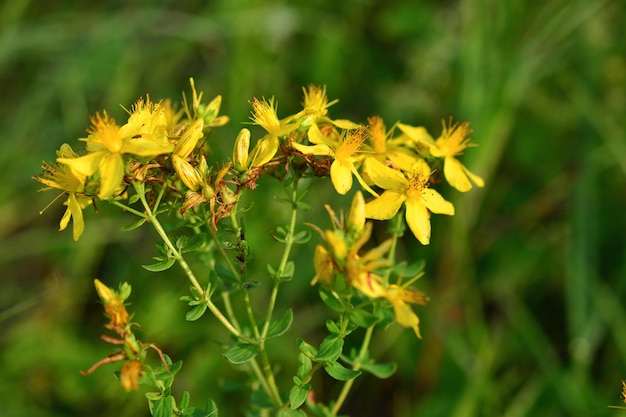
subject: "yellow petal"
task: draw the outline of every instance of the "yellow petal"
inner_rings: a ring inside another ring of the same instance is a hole
[[[342,129],[350,130],[357,129],[361,126],[360,125],[351,121],[347,119],[337,119],[335,120],[331,120],[332,123],[336,126]]]
[[[131,154],[144,157],[154,157],[160,155],[169,153],[173,151],[175,147],[175,145],[169,142],[165,136],[166,135],[143,135],[142,137],[125,140],[120,152],[120,153]]]
[[[57,162],[69,166],[76,177],[83,177],[90,176],[97,172],[101,160],[108,152],[103,150],[101,151],[93,152],[81,157],[75,158],[57,158]]]
[[[318,144],[311,146],[304,145],[296,143],[292,143],[292,145],[295,149],[304,154],[310,155],[329,156],[334,154],[331,148],[324,144]]]
[[[330,147],[335,147],[338,145],[338,141],[331,136],[327,136],[322,133],[317,125],[318,124],[312,124],[307,133],[308,133],[308,138],[309,142],[318,145],[324,145]]]
[[[484,182],[483,178],[470,172],[464,165],[463,167],[466,174],[471,180],[473,182],[480,188],[484,187]]]
[[[406,204],[406,220],[409,227],[418,241],[424,245],[428,245],[430,240],[431,231],[430,218],[430,214],[426,207],[421,201],[420,197],[407,199]]]
[[[317,245],[315,250],[314,259],[314,263],[316,274],[314,278],[311,283],[312,285],[318,282],[327,285],[332,285],[334,280],[333,269],[334,271],[333,261],[328,252],[323,246]]]
[[[121,184],[124,176],[124,162],[122,156],[118,153],[108,153],[101,158],[99,166],[100,176],[100,185],[99,198],[104,199],[112,196]]]
[[[401,300],[396,298],[392,298],[391,300],[394,310],[395,319],[398,324],[404,327],[413,329],[417,337],[421,338],[419,327],[419,319],[410,306],[405,303]]]
[[[350,163],[343,163],[339,160],[335,160],[331,165],[330,172],[330,176],[334,187],[339,194],[344,195],[351,189],[353,182],[352,173]]]
[[[67,203],[68,209],[71,213],[73,224],[73,237],[74,241],[78,241],[84,230],[84,221],[83,217],[82,208],[76,198],[75,193],[70,193]]]
[[[424,127],[416,127],[400,123],[399,122],[398,127],[413,143],[423,143],[429,145],[434,145],[435,142],[431,136]]]
[[[404,194],[398,193],[394,191],[386,191],[379,197],[369,202],[365,206],[365,214],[367,218],[382,220],[387,220],[392,218],[398,211],[406,198]]]
[[[382,285],[383,279],[379,276],[368,271],[364,271],[359,269],[355,269],[356,273],[350,273],[350,268],[346,268],[348,273],[348,277],[352,286],[356,288],[365,295],[371,298],[378,298],[385,295],[385,291]]]
[[[276,136],[268,135],[263,138],[259,140],[253,149],[248,159],[250,160],[250,167],[258,167],[263,165],[270,161],[275,155],[279,145],[278,139]]]
[[[370,179],[378,186],[386,190],[406,190],[408,187],[408,182],[404,175],[399,171],[386,166],[381,162],[374,158],[367,158],[364,163],[364,169]]]
[[[204,134],[203,133],[204,122],[202,119],[198,119],[193,123],[177,141],[173,152],[185,159],[193,150],[196,146],[200,138],[202,138]]]
[[[426,188],[421,191],[421,196],[425,206],[433,213],[439,214],[454,215],[455,211],[453,204],[446,200],[436,191],[430,188]]]
[[[460,191],[465,192],[471,189],[472,185],[468,177],[479,187],[484,187],[484,182],[482,178],[472,173],[454,157],[446,157],[444,163],[444,176],[450,185]]]

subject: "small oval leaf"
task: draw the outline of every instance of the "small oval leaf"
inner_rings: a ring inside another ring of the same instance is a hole
[[[277,320],[273,321],[269,326],[266,338],[276,337],[281,335],[285,333],[290,327],[292,323],[293,319],[293,313],[291,308],[286,310],[284,314]]]
[[[293,386],[290,391],[289,395],[290,407],[292,409],[296,409],[300,407],[305,401],[307,397],[308,393],[311,388],[309,384],[306,384],[302,386]]]
[[[336,361],[342,353],[343,348],[344,340],[338,337],[332,335],[327,337],[321,342],[319,350],[314,360],[317,361]]]
[[[335,361],[324,363],[324,367],[327,373],[336,380],[345,381],[352,379],[356,377],[361,374],[361,372],[346,368],[337,362]]]
[[[242,364],[247,362],[253,358],[258,354],[259,349],[258,345],[238,343],[229,348],[223,355],[228,361],[234,364]]]
[[[208,303],[204,302],[203,303],[196,305],[186,313],[185,319],[188,321],[195,321],[202,317],[205,312],[207,308],[207,304]]]
[[[154,272],[159,272],[164,271],[170,268],[175,263],[175,259],[173,258],[168,258],[168,259],[149,265],[142,265],[143,268],[149,271]]]

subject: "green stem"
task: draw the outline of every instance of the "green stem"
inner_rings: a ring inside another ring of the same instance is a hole
[[[145,211],[143,215],[152,225],[172,254],[176,261],[181,267],[189,280],[199,294],[204,294],[207,302],[207,307],[220,322],[234,335],[241,338],[242,336],[241,332],[236,329],[212,302],[199,283],[190,267],[180,252],[172,242],[168,235],[159,221],[153,210],[147,202],[143,188],[138,183],[133,182],[134,187],[139,196]],[[158,200],[162,197],[160,194]]]
[[[281,276],[287,264],[293,244],[293,239],[295,232],[297,217],[297,178],[293,181],[292,200],[291,198],[292,206],[290,222],[286,239],[285,248],[277,272],[278,276]],[[263,340],[264,340],[270,325],[277,297],[278,290],[281,281],[275,278],[264,325],[261,336]]]
[[[374,324],[373,326],[368,327],[365,333],[361,347],[359,353],[357,357],[354,361],[352,365],[352,370],[358,371],[362,367],[362,363],[366,356],[373,332],[374,328]],[[356,378],[354,378],[345,382],[335,404],[333,408],[332,413],[336,415],[339,411],[346,399],[349,393]]]

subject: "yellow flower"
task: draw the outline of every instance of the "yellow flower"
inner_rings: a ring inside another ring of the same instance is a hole
[[[387,220],[392,218],[404,203],[406,207],[406,220],[409,227],[419,242],[425,245],[429,244],[431,231],[430,220],[430,212],[440,214],[454,215],[454,206],[443,198],[438,192],[427,187],[430,170],[426,163],[422,160],[415,166],[415,170],[408,178],[400,172],[386,166],[372,157],[366,161],[366,170],[375,184],[385,190],[381,196],[365,204],[366,217],[379,220]]]
[[[412,170],[413,165],[417,162],[418,156],[410,151],[406,146],[406,142],[403,138],[391,139],[393,132],[393,127],[391,131],[387,131],[382,118],[379,116],[373,116],[368,119],[368,139],[371,145],[372,154],[366,154],[366,158],[374,158],[382,162],[389,160],[396,167],[403,171],[408,172]]]
[[[418,317],[407,303],[425,305],[427,301],[427,297],[421,292],[393,284],[386,289],[385,299],[386,298],[392,303],[394,310],[394,315],[397,323],[403,327],[412,328],[418,338],[421,338],[419,327],[419,319]]]
[[[309,146],[296,143],[293,143],[294,148],[304,154],[308,154],[324,156],[330,156],[334,158],[330,168],[330,176],[334,187],[339,194],[344,195],[351,189],[353,182],[352,176],[355,176],[363,188],[374,195],[378,195],[369,188],[356,169],[355,163],[359,161],[360,157],[358,153],[362,146],[366,136],[364,129],[349,130],[345,132],[341,140],[338,140],[334,132],[329,136],[324,135],[320,130],[317,125],[312,125],[308,133],[309,141],[314,144]]]
[[[298,126],[296,123],[282,122],[278,119],[277,112],[277,106],[274,102],[274,98],[270,98],[269,102],[265,100],[261,101],[255,98],[250,103],[252,106],[252,114],[251,119],[253,123],[260,126],[267,131],[270,136],[277,137],[285,135],[295,130]]]
[[[469,179],[479,187],[484,187],[484,180],[480,177],[472,173],[455,157],[462,154],[463,150],[471,146],[471,138],[466,136],[472,132],[469,126],[469,122],[457,123],[453,125],[446,126],[444,121],[443,126],[443,131],[441,135],[430,148],[430,152],[434,157],[444,157],[444,175],[449,184],[460,191],[464,192],[469,190],[473,187]]]
[[[58,158],[57,161],[70,167],[76,176],[88,177],[98,172],[100,176],[100,189],[98,196],[102,199],[113,196],[121,186],[125,170],[125,163],[122,155],[129,154],[148,158],[171,152],[174,147],[164,136],[154,134],[154,126],[142,123],[144,116],[134,119],[120,128],[106,113],[102,115],[98,114],[92,118],[92,126],[89,137],[85,139],[89,153],[84,156],[76,158]]]
[[[64,204],[67,208],[60,222],[60,231],[65,230],[71,218],[73,221],[73,239],[77,242],[84,230],[84,222],[82,210],[92,202],[92,198],[82,194],[84,192],[86,177],[83,175],[76,175],[68,166],[55,164],[56,165],[49,164],[44,162],[42,166],[44,171],[41,175],[35,178],[39,182],[52,188],[61,189],[63,193],[67,193],[68,197]],[[78,157],[68,144],[63,144],[57,152],[57,157],[70,159]]]
[[[321,87],[311,84],[307,88],[303,88],[304,98],[303,109],[292,117],[296,119],[301,119],[301,126],[308,127],[315,123],[326,116],[328,112],[328,108],[339,100],[334,100],[329,103],[326,93],[326,87]]]

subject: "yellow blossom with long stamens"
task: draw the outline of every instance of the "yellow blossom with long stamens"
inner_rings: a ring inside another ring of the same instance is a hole
[[[418,155],[410,151],[406,144],[404,139],[400,138],[391,139],[395,125],[389,132],[387,130],[383,120],[380,116],[373,116],[368,119],[367,133],[372,152],[365,155],[365,159],[374,158],[384,163],[388,160],[395,167],[406,172],[411,171],[413,166],[417,163]]]
[[[465,192],[472,188],[472,182],[479,187],[484,187],[484,180],[471,172],[455,157],[463,153],[464,150],[472,145],[471,140],[468,136],[471,132],[468,122],[457,123],[446,126],[444,121],[443,126],[443,131],[441,135],[430,148],[430,152],[434,157],[444,157],[444,175],[449,184],[460,191]]]
[[[373,195],[378,195],[364,182],[355,165],[361,158],[359,152],[366,138],[366,134],[363,128],[346,131],[339,141],[334,133],[329,136],[324,135],[320,130],[317,125],[312,125],[308,133],[309,141],[315,145],[304,145],[296,143],[291,144],[293,147],[304,154],[318,155],[323,156],[330,156],[334,159],[330,168],[330,175],[332,184],[338,193],[344,195],[352,188],[353,182],[353,174],[357,179],[362,187]]]
[[[454,206],[443,198],[438,192],[428,187],[428,181],[430,174],[430,170],[427,164],[422,160],[414,167],[415,171],[407,177],[399,171],[390,168],[375,159],[367,159],[366,164],[366,170],[375,184],[385,190],[379,197],[366,204],[366,217],[379,220],[389,220],[398,212],[403,203],[406,207],[406,220],[409,227],[419,242],[425,245],[429,244],[431,231],[430,218],[430,213],[454,215]]]
[[[407,303],[425,305],[428,299],[422,292],[392,284],[386,290],[385,298],[386,298],[391,302],[394,309],[394,315],[397,323],[403,327],[412,328],[418,338],[422,338],[419,329],[419,318]]]
[[[64,203],[67,207],[65,212],[60,221],[60,231],[65,230],[71,218],[73,221],[73,239],[77,242],[84,230],[84,222],[82,210],[92,202],[92,198],[83,194],[85,187],[86,177],[83,175],[76,175],[67,165],[53,164],[49,164],[44,162],[42,166],[44,172],[34,179],[49,187],[61,190],[69,196]],[[63,144],[57,152],[57,157],[71,159],[78,158],[78,156],[68,144]]]
[[[85,139],[89,153],[84,156],[76,158],[58,158],[57,161],[70,167],[75,175],[89,177],[99,172],[100,183],[99,198],[103,199],[113,196],[121,186],[125,170],[124,153],[149,158],[171,152],[174,147],[166,138],[147,129],[146,125],[134,120],[129,124],[118,126],[113,119],[104,112],[102,115],[98,114],[92,118],[92,127],[89,131],[90,135]]]
[[[251,102],[252,110],[252,114],[251,119],[253,123],[260,126],[269,133],[259,140],[256,147],[258,154],[254,157],[256,165],[262,165],[273,158],[279,146],[279,137],[287,134],[297,129],[298,125],[287,120],[281,122],[277,115],[277,106],[272,98],[268,101],[254,98]]]

